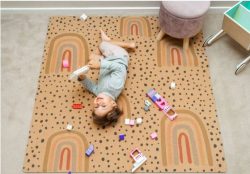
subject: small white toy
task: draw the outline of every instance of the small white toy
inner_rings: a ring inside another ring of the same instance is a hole
[[[84,12],[80,17],[81,20],[85,21],[87,18],[87,16]]]
[[[147,159],[141,152],[138,148],[135,148],[135,149],[131,151],[130,156],[134,159],[135,163],[134,163],[132,168],[132,172],[136,171]]]
[[[136,120],[136,124],[142,124],[142,118],[137,118]]]
[[[171,82],[170,87],[171,89],[175,89],[176,87],[176,86],[175,82]]]
[[[125,125],[130,125],[130,119],[126,118],[125,121]]]
[[[73,128],[73,126],[69,124],[68,123],[66,129],[68,130],[72,130]]]
[[[72,73],[69,77],[70,81],[71,80],[78,77],[80,74],[85,74],[90,70],[89,66],[85,65],[87,66],[83,66],[82,68],[78,69]]]
[[[132,126],[135,124],[135,120],[133,119],[131,119],[129,124]]]

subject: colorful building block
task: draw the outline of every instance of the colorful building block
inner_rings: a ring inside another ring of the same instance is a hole
[[[137,118],[136,120],[136,124],[141,124],[142,122],[142,118]]]
[[[92,154],[94,150],[94,146],[91,144],[88,148],[85,153],[88,157]]]
[[[132,126],[135,124],[135,120],[133,119],[131,119],[129,124]]]
[[[125,125],[130,125],[130,119],[126,118],[125,121]]]
[[[73,128],[73,126],[69,124],[68,123],[66,129],[68,130],[72,130]]]
[[[175,82],[171,82],[170,87],[171,89],[175,89],[176,87],[176,86]]]
[[[80,103],[74,103],[72,106],[73,109],[82,109],[84,106]]]
[[[147,100],[144,101],[145,106],[151,107],[149,106],[151,106],[151,102]]]
[[[154,132],[150,135],[152,139],[156,139],[157,138],[157,134],[158,133]]]
[[[146,106],[145,104],[144,109],[146,112],[149,111],[149,106]]]
[[[125,134],[120,134],[119,137],[120,142],[121,141],[125,139]]]

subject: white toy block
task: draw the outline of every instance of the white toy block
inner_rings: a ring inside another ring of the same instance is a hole
[[[136,124],[142,124],[142,118],[137,118],[136,120]]]
[[[69,124],[68,123],[66,129],[68,130],[72,130],[73,128],[73,126]]]
[[[152,139],[153,139],[157,138],[157,134],[158,133],[154,132],[150,135]]]
[[[135,123],[135,120],[133,119],[130,120],[130,124],[132,127]]]
[[[126,118],[125,121],[125,125],[130,125],[130,119]]]
[[[81,20],[85,21],[87,18],[87,16],[84,12],[80,17]]]
[[[175,82],[171,82],[170,87],[171,89],[175,89],[176,87],[176,86]]]
[[[151,107],[151,101],[150,103],[147,99],[146,101],[145,99],[144,104],[149,107],[150,105]]]

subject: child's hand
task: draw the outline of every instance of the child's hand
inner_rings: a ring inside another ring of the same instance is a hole
[[[98,60],[92,59],[94,60],[90,60],[88,64],[91,69],[100,69],[100,64],[101,66],[100,60]]]

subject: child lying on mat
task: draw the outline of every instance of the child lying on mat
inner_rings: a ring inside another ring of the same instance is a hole
[[[98,83],[96,84],[89,79],[84,75],[79,75],[78,80],[91,92],[96,95],[93,103],[94,107],[92,115],[95,123],[101,125],[107,125],[113,122],[117,121],[122,112],[119,108],[116,102],[117,99],[124,87],[127,75],[128,62],[129,58],[128,52],[124,48],[131,49],[135,49],[135,43],[120,42],[112,41],[101,29],[101,35],[102,41],[99,46],[100,54],[92,54],[88,63],[89,69],[100,69]]]

